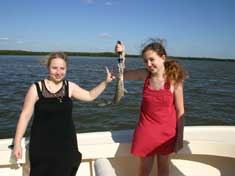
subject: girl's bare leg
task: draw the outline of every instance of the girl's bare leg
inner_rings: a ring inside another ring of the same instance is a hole
[[[138,176],[149,176],[151,172],[153,166],[154,160],[154,155],[149,157],[144,157],[140,158],[139,169]]]
[[[158,158],[158,176],[169,176],[169,155],[158,155],[157,160]]]

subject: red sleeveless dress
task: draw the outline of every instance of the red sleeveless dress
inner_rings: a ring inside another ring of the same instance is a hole
[[[153,90],[150,86],[149,82],[150,76],[148,76],[145,81],[143,90],[143,94],[140,112],[140,117],[136,128],[134,132],[133,140],[132,142],[131,153],[136,156],[143,157],[150,156],[155,154],[159,154],[164,155],[169,154],[173,152],[176,136],[176,111],[174,103],[174,96],[170,89],[170,82],[165,83],[164,88],[159,90]]]

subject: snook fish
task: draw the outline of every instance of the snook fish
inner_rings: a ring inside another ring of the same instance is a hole
[[[118,62],[119,60],[118,67],[118,75],[116,85],[115,95],[113,99],[113,103],[111,104],[116,104],[120,102],[121,99],[124,95],[125,90],[124,87],[124,80],[123,76],[124,72],[124,63],[123,58],[119,57]]]
[[[103,107],[104,106],[111,105],[115,105],[119,103],[121,99],[124,95],[124,92],[127,92],[124,87],[124,59],[120,56],[122,55],[119,55],[117,69],[117,79],[116,84],[115,93],[114,97],[112,101],[106,101],[97,103],[97,106]]]
[[[117,72],[118,70],[117,75],[117,79],[115,93],[114,97],[112,101],[106,101],[102,103],[99,103],[96,105],[101,106],[112,105],[112,104],[114,105],[119,103],[121,99],[124,95],[124,92],[127,92],[124,87],[124,75],[125,61],[125,57],[122,55],[124,54],[122,50],[121,52],[117,52],[119,57],[118,59]],[[117,41],[117,44],[121,44],[121,41]]]

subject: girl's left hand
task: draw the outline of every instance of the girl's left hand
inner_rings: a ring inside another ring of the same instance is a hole
[[[183,144],[184,130],[184,117],[180,117],[180,119],[178,119],[177,124],[177,129],[176,140],[174,148],[174,152],[176,153],[181,149],[183,148]]]
[[[106,69],[106,81],[105,79],[106,83],[110,83],[111,81],[115,79],[115,75],[114,77],[110,71],[109,70],[107,66]]]

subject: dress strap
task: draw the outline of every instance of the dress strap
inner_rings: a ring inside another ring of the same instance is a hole
[[[69,81],[68,80],[64,80],[63,83],[65,86],[65,96],[69,97]]]
[[[169,80],[167,80],[164,85],[164,88],[168,90],[170,89],[171,85]]]
[[[44,79],[40,81],[42,82],[41,83],[42,89],[41,88],[42,95],[46,95],[44,94],[46,90],[47,92],[48,90],[46,87]],[[49,93],[50,93],[50,92],[49,91]]]
[[[149,83],[149,80],[151,76],[151,74],[149,73],[145,80],[144,85],[144,87],[148,87]]]
[[[38,83],[38,82],[33,83],[36,85],[37,93],[39,98],[43,97],[42,96],[42,92]]]

